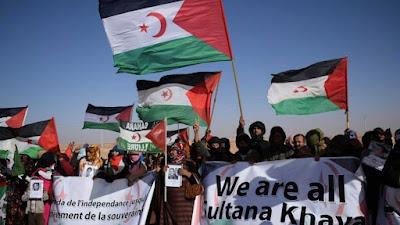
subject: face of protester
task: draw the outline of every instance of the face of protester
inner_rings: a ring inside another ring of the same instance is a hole
[[[258,136],[262,135],[262,129],[258,127],[255,126],[252,130],[252,133],[255,135],[253,136]]]
[[[273,144],[282,144],[284,143],[284,139],[281,133],[277,132],[275,132],[272,137],[272,140]]]
[[[219,149],[220,148],[220,144],[216,142],[214,143],[212,143],[211,146],[212,149]]]
[[[293,144],[295,149],[299,149],[304,146],[305,146],[304,137],[300,136],[296,136],[294,139]]]
[[[379,141],[384,142],[385,138],[385,136],[384,132],[380,132],[379,131],[378,136]]]

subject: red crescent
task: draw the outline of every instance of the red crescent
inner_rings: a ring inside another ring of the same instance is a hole
[[[139,137],[137,142],[139,142],[141,139],[141,135],[138,133],[137,132],[138,137]]]
[[[104,123],[108,121],[109,120],[109,116],[106,116],[104,121],[102,122]]]
[[[165,17],[161,14],[157,12],[152,12],[148,14],[147,17],[150,16],[156,17],[160,22],[160,29],[158,33],[153,36],[153,37],[157,38],[162,36],[165,33],[166,29],[166,25],[167,25]]]
[[[166,101],[170,100],[172,97],[172,92],[168,87],[167,89],[168,94],[169,92],[169,96],[164,100]]]

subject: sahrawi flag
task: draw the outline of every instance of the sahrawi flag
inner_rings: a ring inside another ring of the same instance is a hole
[[[84,121],[84,125],[82,129],[104,129],[119,132],[119,121],[129,121],[131,117],[132,109],[133,105],[125,106],[111,107],[95,106],[89,103],[86,112]]]
[[[0,127],[9,127],[18,128],[24,125],[25,120],[28,108],[28,106],[24,107],[6,108],[0,108]]]
[[[172,0],[148,0],[144,1],[130,0],[100,0],[99,10],[114,56],[114,66],[119,68],[118,72],[124,72],[136,74],[144,74],[169,70],[190,65],[208,62],[231,60],[232,56],[223,13],[223,8],[221,0],[186,0],[182,1]]]
[[[277,74],[274,73],[268,93],[268,101],[272,106],[277,114],[290,114],[301,115],[318,113],[343,109],[347,110],[348,105],[347,100],[347,58],[337,59],[319,62],[305,68],[297,70],[291,70]]]
[[[120,122],[120,134],[117,140],[117,144],[118,148],[128,151],[138,152],[153,153],[159,153],[163,151],[163,148],[161,150],[154,145],[151,140],[146,137],[151,130],[158,122]]]
[[[203,127],[209,124],[211,119],[210,112],[210,105],[213,91],[217,86],[221,76],[220,72],[202,72],[198,73],[181,75],[170,75],[162,77],[159,81],[138,80],[136,84],[137,85],[139,101],[136,110],[140,119],[147,122],[158,121],[168,118],[168,124],[184,123],[188,125],[192,125],[198,120]]]

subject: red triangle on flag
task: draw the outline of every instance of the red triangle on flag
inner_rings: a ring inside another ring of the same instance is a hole
[[[51,118],[51,119],[44,130],[39,139],[38,144],[45,149],[51,151],[59,151],[59,145],[57,132],[55,124],[54,118]]]
[[[131,106],[129,107],[128,107],[121,112],[119,114],[116,118],[117,120],[125,122],[129,122],[131,118],[132,108],[132,106]]]
[[[27,106],[26,108],[24,108],[19,112],[11,117],[11,118],[6,121],[6,123],[9,127],[16,128],[22,127],[24,122],[27,110]]]
[[[166,145],[166,126],[167,128],[166,123],[164,120],[162,120],[155,126],[152,129],[146,136],[146,138],[150,139],[156,147],[157,147],[163,151]]]

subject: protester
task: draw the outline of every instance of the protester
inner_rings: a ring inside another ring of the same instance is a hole
[[[312,157],[313,155],[310,149],[306,144],[305,136],[302,134],[296,134],[293,138],[293,149],[294,151],[293,158],[303,158]]]
[[[79,174],[80,176],[84,176],[84,169],[90,166],[94,168],[94,170],[98,171],[103,165],[103,162],[100,156],[100,149],[98,145],[90,145],[86,150],[86,156],[80,159],[79,164]]]
[[[39,199],[31,199],[30,196],[30,187],[28,186],[25,192],[22,196],[22,201],[27,202],[26,211],[25,211],[28,216],[28,225],[44,225],[44,220],[43,220],[45,204],[43,203],[49,199],[48,192],[45,190],[43,190],[43,198]]]
[[[293,156],[294,152],[291,148],[285,145],[286,135],[284,131],[281,127],[277,126],[276,126],[272,128],[271,128],[269,140],[270,146],[269,152],[268,156],[266,160],[269,161],[278,160],[282,160],[287,159]]]
[[[259,121],[255,121],[257,122],[252,123],[249,128],[249,132],[251,137],[250,146],[251,152],[250,150],[247,156],[248,161],[252,163],[257,162],[263,161],[263,160],[268,158],[270,148],[270,144],[263,137],[265,133],[265,124]],[[238,136],[242,134],[244,134],[244,130],[245,122],[242,116],[239,120],[239,125],[237,129],[237,133],[236,136]]]

